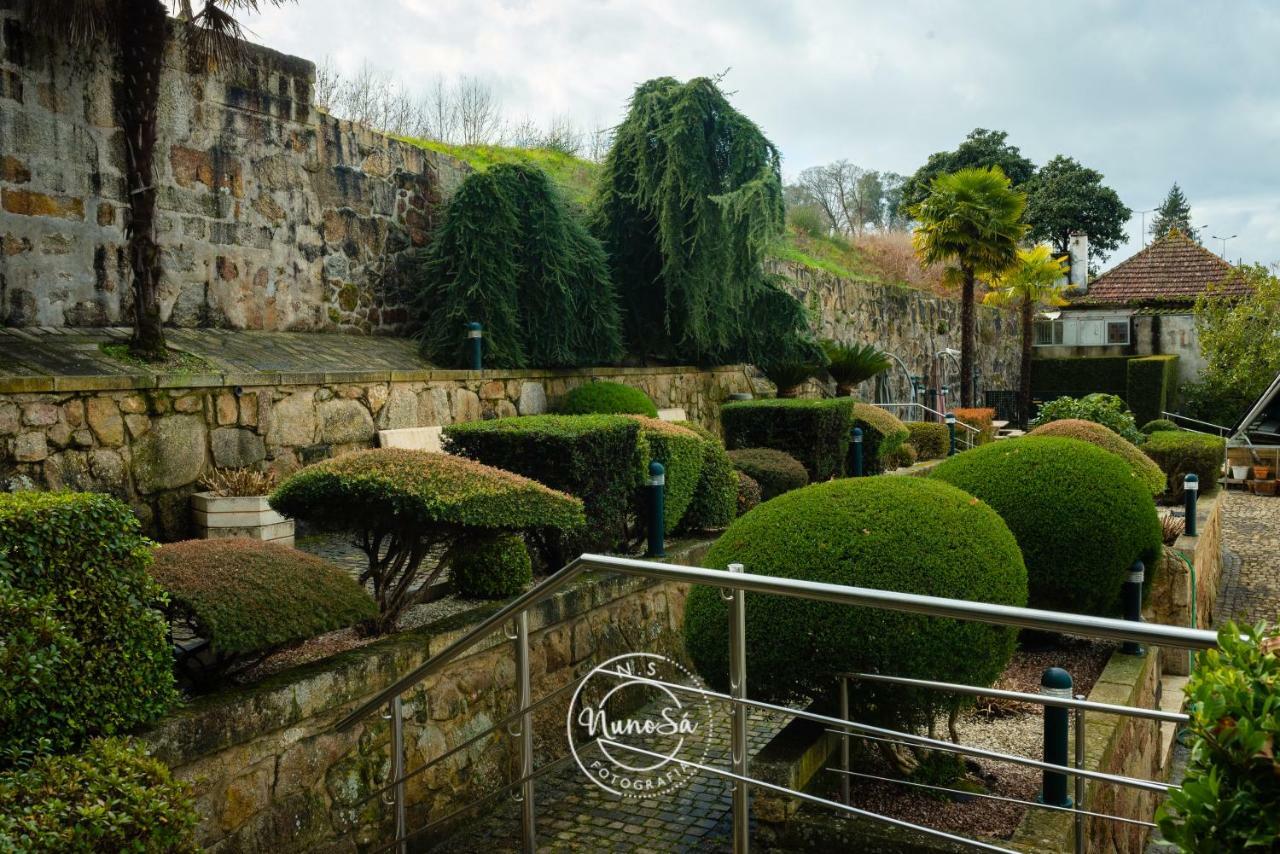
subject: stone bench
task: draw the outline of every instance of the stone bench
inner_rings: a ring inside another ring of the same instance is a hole
[[[674,422],[688,420],[685,410],[681,408],[658,409],[658,419],[663,421]]]
[[[383,448],[396,448],[427,451],[439,453],[443,452],[441,437],[443,428],[438,426],[382,430],[378,431],[379,446]]]

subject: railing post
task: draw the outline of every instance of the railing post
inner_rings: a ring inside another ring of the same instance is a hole
[[[1074,777],[1075,806],[1077,811],[1074,815],[1074,854],[1085,854],[1085,814],[1079,811],[1084,809],[1085,779],[1077,773]],[[1082,770],[1085,764],[1086,731],[1085,708],[1077,707],[1074,711],[1075,769]],[[1074,698],[1083,701],[1088,698],[1081,693]]]
[[[849,732],[846,728],[842,737],[841,746],[841,770],[845,773],[841,774],[841,790],[842,802],[848,806],[850,802],[850,776],[851,764]],[[839,679],[839,713],[842,720],[848,721],[850,712],[849,707],[849,681],[847,676],[841,675]]]
[[[1068,763],[1068,710],[1062,707],[1046,705],[1044,709],[1044,762],[1066,767]],[[1069,807],[1073,804],[1067,793],[1067,776],[1063,773],[1045,770],[1043,774],[1041,791],[1038,800],[1048,806]],[[1072,678],[1066,670],[1056,667],[1050,667],[1045,670],[1042,677],[1040,694],[1068,698],[1072,697]]]
[[[1184,531],[1187,536],[1197,536],[1197,502],[1199,486],[1199,480],[1197,474],[1187,474],[1184,479],[1184,510],[1185,522]]]
[[[661,557],[665,555],[665,469],[662,463],[655,460],[650,462],[648,486],[649,497],[648,506],[649,513],[648,524],[648,557]]]
[[[854,427],[852,432],[853,452],[853,477],[862,477],[864,472],[863,455],[863,433],[862,429],[858,427]]]
[[[520,717],[519,734],[519,774],[525,780],[521,788],[522,851],[526,854],[534,854],[536,850],[536,826],[534,782],[531,777],[534,763],[533,750],[533,721],[531,713],[527,711],[532,703],[529,639],[529,613],[527,609],[520,612],[516,619],[516,655],[517,705],[525,713]]]
[[[731,595],[729,613],[729,638],[730,694],[736,700],[746,699],[746,639],[745,590],[734,589]],[[748,784],[741,778],[734,782],[732,802],[732,837],[734,854],[748,854],[750,842],[749,820],[750,808]],[[734,774],[740,778],[749,776],[748,757],[748,718],[746,705],[734,701],[732,709],[731,738],[731,755]],[[730,564],[727,569],[732,573],[743,573],[743,564]]]
[[[405,753],[404,748],[403,713],[401,696],[397,695],[389,703],[389,716],[391,724],[391,764],[390,771],[393,784],[393,802],[395,837],[395,854],[403,854],[407,851],[405,837],[407,833],[404,772]]]
[[[1142,561],[1138,560],[1132,565],[1122,589],[1125,621],[1141,622],[1142,592],[1145,571],[1145,567]],[[1145,650],[1140,644],[1134,641],[1125,641],[1122,646],[1121,652],[1125,654],[1140,656],[1145,654]]]
[[[482,354],[482,326],[480,322],[473,321],[466,324],[467,334],[467,347],[470,365],[470,369],[476,371],[482,370],[483,359]]]
[[[957,450],[956,429],[956,416],[952,413],[947,413],[944,418],[949,434],[949,450],[948,455],[951,456],[955,455]]]

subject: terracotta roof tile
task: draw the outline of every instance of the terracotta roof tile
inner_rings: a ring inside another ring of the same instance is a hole
[[[1072,303],[1076,305],[1130,305],[1146,303],[1191,303],[1210,285],[1223,281],[1232,269],[1230,264],[1185,235],[1175,231],[1152,244],[1094,280],[1086,293]],[[1238,296],[1248,293],[1248,286],[1242,281],[1232,281],[1222,292],[1224,296]]]

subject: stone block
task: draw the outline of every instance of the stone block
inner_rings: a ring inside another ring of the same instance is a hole
[[[418,402],[417,419],[416,424],[421,426],[436,425],[447,425],[453,421],[447,388],[437,386],[432,386],[425,389],[417,395]]]
[[[41,432],[29,432],[18,435],[14,444],[14,459],[19,462],[38,462],[44,460],[48,455],[48,449],[45,434]]]
[[[124,423],[116,404],[112,399],[100,396],[87,399],[86,415],[89,425],[102,445],[110,447],[121,446],[124,442]]]
[[[390,393],[380,415],[379,422],[384,429],[398,429],[409,428],[418,426],[418,420],[419,407],[418,398],[411,389],[401,386],[397,386]]]
[[[462,422],[480,420],[481,414],[480,399],[475,392],[468,389],[456,389],[453,394],[453,422]]]
[[[20,410],[18,406],[14,404],[5,402],[0,404],[0,435],[10,435],[15,433],[20,429],[21,415]]]
[[[181,413],[192,413],[201,411],[203,407],[203,396],[195,394],[181,396],[174,400],[173,407],[174,411]]]
[[[201,416],[187,414],[166,416],[155,421],[150,431],[133,445],[133,472],[139,491],[148,494],[193,484],[204,469],[207,460],[208,432]]]
[[[48,426],[58,422],[59,408],[53,404],[45,403],[29,403],[23,407],[23,423],[28,426]]]
[[[6,188],[0,191],[0,205],[6,212],[18,215],[38,217],[51,217],[83,222],[85,210],[83,199],[77,197],[55,196],[31,191]]]
[[[337,399],[321,403],[316,409],[320,423],[321,441],[334,444],[370,442],[374,437],[377,429],[368,411],[361,403],[355,400]]]
[[[218,427],[211,432],[211,444],[214,465],[224,468],[241,468],[251,466],[266,459],[265,445],[262,437],[250,430],[233,427]]]
[[[534,415],[546,413],[547,408],[547,399],[545,390],[542,384],[537,382],[525,382],[521,384],[517,404],[517,408],[520,415]]]
[[[291,394],[272,406],[268,422],[267,443],[273,446],[308,446],[315,443],[319,426],[315,401],[316,395],[308,390]],[[260,395],[260,400],[269,400],[269,395]]]
[[[238,406],[236,398],[233,394],[226,392],[219,394],[216,399],[216,417],[218,425],[231,425],[236,423],[238,418]]]

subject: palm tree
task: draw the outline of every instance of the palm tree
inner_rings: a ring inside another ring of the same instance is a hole
[[[951,264],[947,278],[962,285],[961,330],[961,407],[973,406],[974,331],[975,327],[974,300],[978,276],[997,276],[1016,259],[1017,247],[1028,227],[1020,221],[1026,202],[1026,194],[1012,189],[1010,182],[999,167],[971,168],[938,176],[932,183],[930,195],[910,212],[919,223],[912,237],[916,252],[924,266]]]
[[[994,289],[984,296],[984,304],[1000,306],[1016,305],[1020,309],[1022,342],[1019,399],[1019,413],[1024,426],[1030,415],[1031,403],[1031,375],[1034,320],[1037,307],[1066,305],[1067,300],[1061,295],[1065,287],[1068,268],[1066,256],[1053,257],[1049,246],[1041,245],[1029,250],[1018,250],[1016,263],[992,282]]]
[[[190,0],[173,0],[181,15],[179,23],[171,23],[168,15],[170,3],[160,0],[28,0],[28,19],[36,30],[83,50],[106,43],[115,59],[114,113],[122,132],[128,214],[126,222],[127,256],[131,265],[134,308],[134,333],[130,351],[149,360],[162,360],[166,353],[159,302],[162,257],[156,241],[156,190],[154,176],[158,105],[164,56],[171,34],[176,33],[210,64],[234,58],[241,43],[242,30],[229,10],[258,11],[260,0],[203,0],[200,13],[194,13]],[[287,0],[261,0],[278,6]]]

